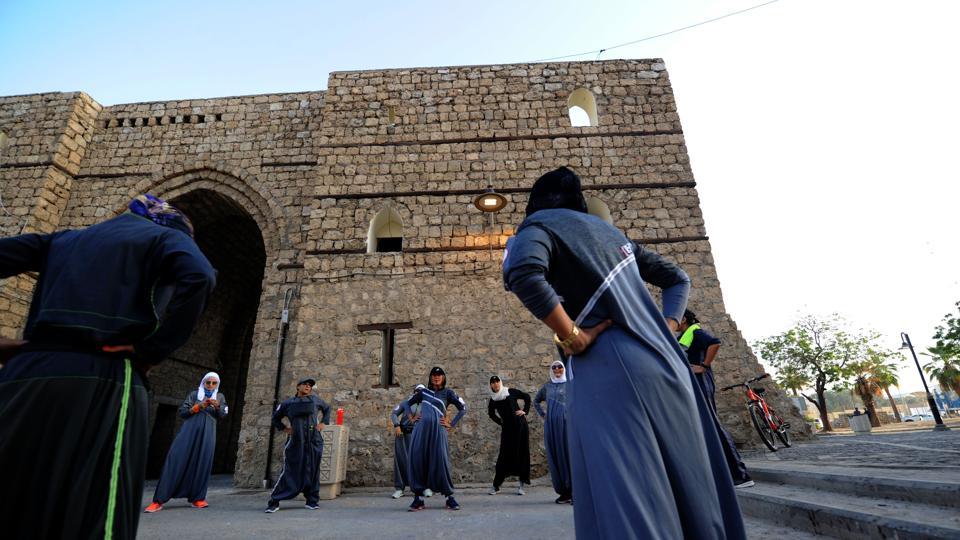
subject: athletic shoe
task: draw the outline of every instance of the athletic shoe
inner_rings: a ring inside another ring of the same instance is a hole
[[[452,495],[447,497],[446,504],[446,508],[452,510],[460,510],[460,506],[456,501]]]
[[[305,508],[311,510],[315,510],[319,509],[319,505],[314,503],[306,503],[305,506]]]
[[[752,480],[747,480],[739,484],[736,484],[735,487],[736,489],[747,488],[755,486],[755,482]]]
[[[429,489],[425,489],[423,494],[425,498],[426,497],[432,497],[434,493]]]
[[[192,502],[191,505],[195,508],[201,509],[206,508],[210,505],[204,500],[197,500],[199,501]]]
[[[402,497],[403,495],[403,490],[396,490],[392,495],[391,497],[394,499],[398,499]]]
[[[152,502],[149,506],[145,508],[144,512],[147,513],[154,513],[159,511],[163,509],[163,505],[157,502]]]
[[[555,503],[558,504],[568,504],[572,503],[572,497],[568,495],[562,495],[555,499]]]
[[[265,508],[265,513],[272,513],[276,512],[279,508],[279,501],[276,501],[271,499],[268,503],[268,505],[266,509]]]
[[[420,496],[415,495],[414,500],[409,507],[409,512],[414,512],[422,510],[425,508],[425,503]]]
[[[499,493],[500,489],[499,487],[493,486],[489,492],[489,495],[495,495]]]
[[[524,485],[521,481],[518,486],[517,493],[519,496],[525,495],[525,490],[524,492],[523,485]]]

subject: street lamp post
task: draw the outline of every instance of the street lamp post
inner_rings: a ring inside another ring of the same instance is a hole
[[[921,377],[930,409],[936,423],[933,431],[945,431],[950,429],[944,424],[939,412],[939,408],[930,392],[922,370],[908,334],[903,332],[901,334],[902,341],[901,350],[909,349],[911,353]]]

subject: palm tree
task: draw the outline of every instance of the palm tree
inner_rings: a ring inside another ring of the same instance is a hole
[[[960,360],[951,349],[938,343],[938,345],[927,349],[926,355],[932,357],[933,361],[924,366],[924,370],[944,389],[950,388],[960,396]]]
[[[874,377],[876,382],[884,391],[890,403],[895,417],[898,422],[902,422],[902,418],[896,403],[891,395],[890,390],[890,386],[898,386],[899,380],[896,372],[896,368],[895,364],[882,364],[874,373]]]
[[[870,422],[873,427],[879,427],[880,424],[876,409],[875,398],[882,395],[882,390],[873,377],[870,371],[870,366],[868,362],[860,362],[852,366],[851,369],[854,374],[853,384],[851,391],[860,397],[869,416]]]
[[[895,416],[899,422],[901,418],[898,409],[889,391],[889,387],[898,383],[896,362],[892,360],[898,357],[892,351],[871,347],[866,350],[866,358],[850,366],[850,372],[854,377],[851,390],[860,397],[869,414],[872,426],[879,428],[880,424],[876,409],[875,397],[880,397],[885,393],[893,409]]]

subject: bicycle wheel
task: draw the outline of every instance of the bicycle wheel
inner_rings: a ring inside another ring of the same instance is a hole
[[[774,432],[784,447],[788,448],[791,446],[789,438],[789,424],[783,421],[781,417],[771,408],[770,413],[774,424],[777,428]]]
[[[755,403],[749,403],[748,408],[752,422],[762,441],[770,450],[775,452],[776,449],[773,430],[769,426],[759,405]]]

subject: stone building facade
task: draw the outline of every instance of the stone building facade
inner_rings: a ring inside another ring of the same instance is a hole
[[[219,284],[205,316],[188,344],[153,371],[151,473],[155,475],[177,426],[175,408],[207,370],[220,371],[233,419],[220,426],[216,471],[233,471],[238,486],[259,486],[266,475],[269,419],[279,376],[280,399],[291,394],[298,377],[315,376],[320,396],[344,411],[351,430],[348,484],[389,484],[393,452],[387,414],[435,364],[446,368],[450,384],[467,402],[469,413],[450,439],[456,481],[489,481],[500,433],[486,415],[487,379],[496,372],[511,386],[533,393],[548,379],[546,369],[554,354],[550,332],[501,287],[501,248],[521,221],[530,185],[542,172],[566,164],[582,175],[592,211],[609,219],[630,236],[678,262],[694,280],[690,305],[725,342],[718,361],[719,385],[745,379],[762,370],[724,307],[669,77],[661,59],[409,69],[332,73],[326,91],[101,106],[82,92],[0,97],[0,235],[86,226],[120,213],[133,195],[149,191],[185,209],[195,222],[198,243],[219,271]],[[0,281],[0,336],[15,336],[21,331],[33,284],[32,275]],[[739,395],[720,394],[721,417],[740,443],[755,441]],[[489,185],[508,199],[505,209],[487,216],[471,203]],[[580,107],[590,126],[571,126],[571,107]],[[772,402],[783,411],[795,410],[779,391],[771,389]],[[545,473],[542,445],[534,443],[533,467]],[[542,440],[542,422],[532,420],[532,438]],[[793,426],[805,424],[792,413]]]

